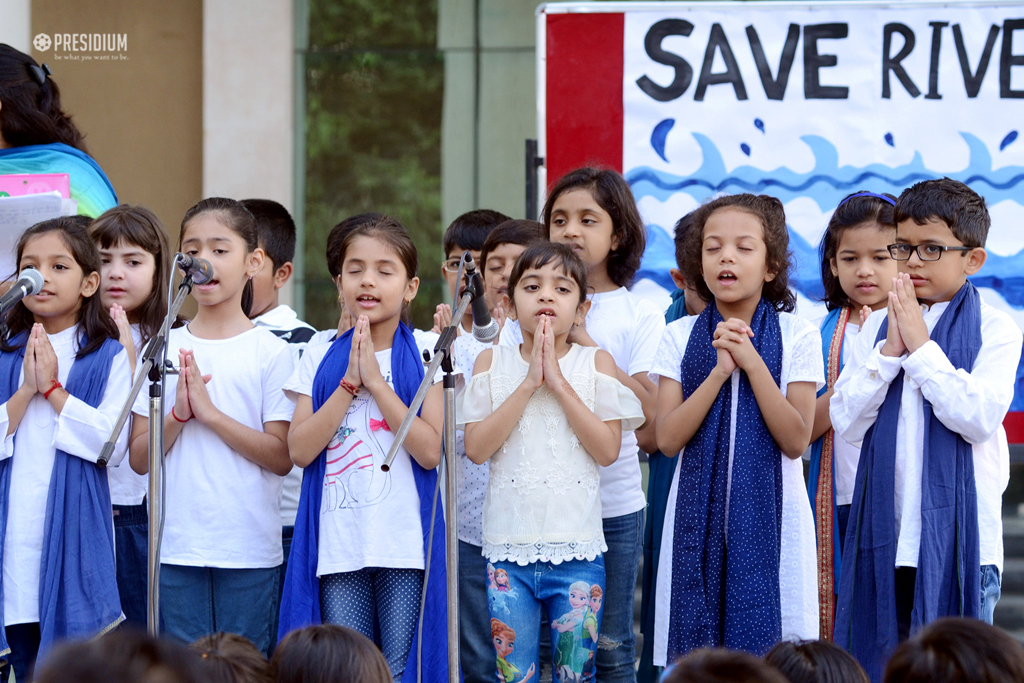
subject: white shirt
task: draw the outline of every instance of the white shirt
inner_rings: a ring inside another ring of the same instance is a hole
[[[456,431],[456,448],[458,456],[458,527],[457,531],[459,540],[477,546],[483,546],[482,514],[489,476],[489,467],[487,463],[478,465],[469,460],[465,454],[464,439],[464,432],[461,428]],[[465,386],[465,380],[472,376],[476,360],[480,353],[494,345],[476,340],[471,334],[459,334],[452,347],[453,362],[459,375],[457,390],[461,393]]]
[[[15,433],[5,439],[0,459],[12,458],[7,523],[4,539],[3,574],[4,625],[39,622],[39,584],[46,506],[56,449],[94,463],[107,440],[130,390],[131,376],[126,352],[122,349],[114,358],[103,397],[97,408],[92,408],[79,399],[69,395],[59,416],[40,393],[32,397]],[[58,380],[65,385],[78,348],[76,341],[78,325],[48,337],[58,359]],[[129,434],[126,428],[119,436],[109,464],[115,465],[124,459]],[[0,429],[5,435],[10,425],[5,402],[0,407]],[[109,522],[112,530],[114,521],[111,515]]]
[[[592,303],[586,319],[586,330],[597,345],[611,354],[619,368],[631,376],[649,371],[653,363],[665,325],[663,312],[650,302],[621,287],[609,292],[593,294],[589,297]],[[621,516],[639,511],[646,507],[646,497],[642,487],[642,475],[639,466],[638,447],[634,431],[623,429],[619,459],[611,465],[601,468],[601,490],[602,514],[605,519]],[[500,339],[501,345],[517,345],[523,341],[519,324],[504,324]]]
[[[982,565],[993,564],[1002,569],[1003,558],[1001,500],[1009,479],[1009,452],[1002,423],[1012,400],[1022,342],[1022,332],[1009,316],[981,302],[981,344],[972,371],[956,370],[935,341],[929,341],[914,353],[896,358],[881,355],[884,340],[874,343],[887,311],[880,310],[869,316],[838,381],[829,407],[833,428],[851,443],[860,446],[867,431],[874,423],[889,386],[902,367],[905,372],[895,446],[895,505],[898,540],[896,566],[917,567],[921,529],[921,489],[924,439],[923,402],[927,398],[937,419],[972,445],[977,494]],[[948,306],[948,301],[924,309],[924,320],[930,332]]]
[[[411,457],[404,448],[400,449],[388,473],[382,472],[380,467],[393,441],[393,433],[400,426],[387,424],[373,397],[365,388],[361,388],[327,447],[327,464],[321,500],[317,576],[354,571],[367,567],[423,569],[425,565],[419,497],[412,469]],[[296,370],[284,386],[290,396],[312,396],[313,382],[318,368],[331,344],[320,344],[308,347]],[[391,348],[375,352],[384,379],[393,387],[391,367]]]
[[[282,304],[250,320],[254,325],[267,328],[272,331],[292,331],[302,327],[314,330],[312,326],[298,319],[297,314],[287,305]],[[297,512],[302,479],[302,469],[293,467],[289,474],[284,477],[280,509],[282,526],[294,526]],[[293,356],[293,361],[296,366],[304,350],[309,343],[313,343],[317,336],[324,333],[316,332],[308,342],[299,342],[283,336],[279,337],[286,342]]]
[[[194,419],[187,421],[165,457],[165,481],[166,493],[164,531],[161,559],[162,563],[188,566],[230,568],[270,568],[282,564],[280,501],[283,478],[249,460],[225,444],[210,428]],[[229,417],[254,430],[263,431],[265,422],[290,421],[295,408],[281,389],[293,368],[292,356],[287,344],[268,330],[255,327],[228,339],[202,339],[191,334],[187,326],[170,330],[169,349],[192,349],[200,372],[213,375],[206,388],[214,405]],[[164,403],[165,416],[174,408],[178,375],[167,375]],[[142,391],[137,398],[132,410],[143,417],[149,414],[148,392]]]
[[[553,392],[545,385],[532,395],[517,423],[500,449],[489,458],[490,478],[483,510],[483,552],[490,561],[512,561],[524,566],[533,562],[559,563],[570,560],[593,559],[607,550],[602,525],[599,466],[581,444]],[[585,405],[603,421],[621,420],[624,429],[636,428],[645,418],[638,398],[614,378],[598,372],[595,365],[596,348],[574,345],[558,361],[562,374]],[[521,385],[530,366],[517,347],[495,346],[490,367],[473,376],[460,398],[459,419],[462,424],[483,421]]]
[[[120,463],[115,466],[108,464],[107,470],[112,504],[118,506],[134,506],[142,504],[148,492],[148,475],[137,474],[130,466],[129,458],[123,458]],[[137,362],[142,356],[143,349],[140,329],[138,324],[131,324],[131,331]],[[130,419],[125,426],[125,434],[130,433],[131,425]],[[147,393],[147,385],[143,385],[142,393]]]
[[[791,459],[781,453],[783,498],[779,576],[781,608],[781,632],[784,639],[817,639],[819,635],[816,550],[813,516],[807,494],[801,458]],[[783,352],[779,391],[786,397],[789,384],[796,382],[813,382],[818,390],[825,384],[820,332],[812,323],[793,314],[779,313]],[[672,574],[672,559],[675,525],[667,522],[664,526],[657,580],[655,630],[655,665],[665,666]],[[662,377],[681,382],[681,363],[697,316],[687,316],[667,325],[651,373],[652,380]],[[735,441],[735,430],[740,369],[732,374],[729,463],[730,479]],[[676,467],[666,510],[666,520],[675,520],[680,468]],[[684,448],[678,457],[686,457]]]

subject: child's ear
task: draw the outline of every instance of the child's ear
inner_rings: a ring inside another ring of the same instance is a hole
[[[837,262],[834,256],[830,261],[830,269],[833,277],[838,277],[838,273]]]
[[[418,277],[413,277],[408,281],[404,297],[405,304],[410,304],[417,294],[420,281]],[[339,277],[339,286],[340,284],[340,275]]]
[[[767,283],[771,282],[776,278],[777,274],[776,272],[768,271],[765,276],[765,283]]]
[[[274,288],[279,289],[285,285],[293,273],[293,264],[289,261],[279,267],[274,274]]]
[[[506,313],[506,318],[510,320],[517,320],[517,314],[513,299],[506,294],[503,297],[504,309]]]
[[[83,280],[80,292],[82,297],[88,298],[94,295],[98,290],[100,283],[100,273],[96,271],[93,271],[83,278]]]
[[[258,247],[252,252],[250,254],[248,258],[248,266],[246,272],[247,276],[250,278],[261,270],[267,260],[264,250]]]
[[[592,301],[587,299],[579,304],[574,320],[574,324],[580,325],[585,320],[586,316],[590,309]]]
[[[672,280],[676,287],[681,290],[686,290],[686,280],[682,273],[679,269],[675,268],[671,268],[669,272]]]
[[[974,276],[982,267],[987,259],[987,253],[984,248],[978,247],[967,253],[965,261],[966,261],[964,271],[967,276]]]

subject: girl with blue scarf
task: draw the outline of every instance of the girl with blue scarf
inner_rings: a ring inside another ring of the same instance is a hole
[[[887,248],[896,236],[893,215],[895,197],[862,191],[850,195],[841,201],[829,222],[819,248],[827,314],[820,323],[827,385],[818,392],[810,453],[808,493],[815,519],[818,576],[820,637],[829,641],[832,637],[841,564],[841,550],[853,494],[853,487],[860,449],[833,433],[828,411],[833,389],[853,341],[871,312],[885,307],[897,267]]]
[[[339,281],[345,308],[357,317],[356,325],[329,345],[309,347],[285,389],[298,400],[289,435],[290,454],[295,464],[305,469],[280,614],[279,638],[294,629],[321,622],[341,624],[359,631],[379,644],[396,680],[414,681],[421,667],[424,681],[447,682],[445,535],[441,506],[433,507],[440,454],[442,414],[440,384],[431,388],[401,450],[387,473],[380,469],[425,372],[412,332],[401,320],[418,287],[416,250],[406,231],[395,219],[383,217],[352,229],[341,244]],[[427,595],[420,609],[424,581]]]
[[[796,301],[788,288],[788,234],[781,202],[773,197],[744,194],[719,198],[699,208],[685,245],[687,278],[709,304],[700,315],[680,319],[667,327],[651,374],[659,376],[658,443],[663,454],[681,457],[670,491],[662,540],[655,619],[655,665],[664,666],[697,647],[727,647],[762,655],[783,637],[817,638],[817,609],[814,576],[813,526],[799,458],[810,443],[816,390],[823,378],[819,333],[811,324],[791,314]]]
[[[17,246],[18,268],[35,268],[43,277],[43,290],[20,301],[5,317],[6,333],[0,344],[0,428],[7,437],[0,453],[0,606],[4,628],[0,630],[0,659],[6,660],[0,677],[8,681],[7,667],[12,668],[17,680],[30,680],[37,655],[43,657],[59,640],[94,637],[112,629],[123,619],[116,582],[112,511],[106,470],[95,464],[130,389],[131,377],[127,355],[117,340],[118,332],[97,294],[100,281],[100,255],[84,227],[73,218],[59,218],[35,225],[23,234]],[[109,465],[116,467],[124,456],[127,434],[121,432]]]

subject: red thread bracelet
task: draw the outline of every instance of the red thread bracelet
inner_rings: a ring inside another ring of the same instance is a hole
[[[172,405],[172,410],[171,412],[172,416],[177,422],[182,423],[186,423],[194,417],[194,415],[189,418],[185,420],[180,419],[175,413],[174,411],[174,407]]]
[[[48,399],[49,395],[57,388],[62,388],[62,384],[57,380],[52,380],[52,385],[43,395],[44,399]]]
[[[339,381],[339,386],[345,390],[353,396],[357,396],[359,389],[345,378],[344,377]]]

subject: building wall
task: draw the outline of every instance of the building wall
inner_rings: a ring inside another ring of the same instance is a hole
[[[24,52],[29,51],[31,44],[31,0],[0,0],[0,43],[4,43]]]

